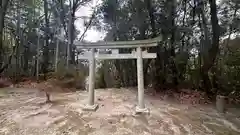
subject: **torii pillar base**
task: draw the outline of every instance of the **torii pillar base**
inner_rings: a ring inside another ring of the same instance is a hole
[[[149,116],[150,112],[150,109],[148,108],[141,108],[138,106],[136,106],[135,113],[138,114],[148,114]]]
[[[93,104],[95,105],[86,105],[81,109],[84,111],[96,111],[99,107],[99,105],[97,104]]]

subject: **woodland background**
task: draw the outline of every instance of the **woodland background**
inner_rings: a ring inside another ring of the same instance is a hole
[[[88,4],[92,0],[0,0],[0,71],[2,78],[10,78],[12,82],[17,83],[22,82],[26,78],[33,80],[45,80],[49,78],[53,78],[66,83],[70,86],[77,87],[82,89],[88,72],[86,61],[78,60],[78,55],[86,50],[76,49],[73,43],[76,41],[88,42],[84,40],[86,30],[93,29],[106,32],[105,41],[124,41],[148,39],[162,35],[163,39],[157,47],[151,48],[147,51],[157,53],[157,59],[153,60],[144,60],[144,66],[145,86],[154,88],[157,92],[174,90],[176,93],[181,89],[186,88],[193,91],[197,90],[205,93],[210,96],[218,94],[231,96],[235,98],[240,98],[240,39],[239,35],[240,29],[240,0],[147,0],[102,0],[101,4],[92,8],[93,12],[91,17],[76,17],[76,13],[78,9]],[[96,79],[96,87],[100,88],[111,87],[134,87],[137,85],[136,74],[136,61],[132,60],[110,60],[106,61],[98,61],[98,67]],[[83,31],[76,30],[75,21],[78,19],[84,19],[85,27]],[[128,49],[120,49],[120,52],[132,52]]]

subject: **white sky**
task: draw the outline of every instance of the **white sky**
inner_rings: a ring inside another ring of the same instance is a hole
[[[94,9],[97,5],[101,4],[102,0],[92,0],[88,5],[84,6],[81,7],[76,13],[76,17],[82,17],[84,16],[91,17],[92,14]],[[88,29],[85,35],[85,36],[84,40],[91,41],[91,42],[95,42],[103,39],[105,35],[104,33],[103,35],[103,33],[93,29]],[[80,32],[79,36],[81,36],[85,29],[84,24],[84,19],[80,18],[79,18],[75,21],[75,25],[78,30],[80,30]]]
[[[101,4],[102,2],[102,0],[91,0],[88,5],[84,6],[81,7],[76,13],[76,17],[82,17],[84,16],[91,17],[92,14],[94,9],[96,6]],[[103,39],[105,36],[104,32],[102,32],[92,29],[88,29],[85,35],[85,36],[84,40],[91,41],[91,42],[95,42],[100,40],[104,40]],[[84,19],[80,18],[78,18],[75,22],[75,24],[78,30],[80,30],[80,32],[79,36],[82,35],[83,31],[85,30],[84,23]],[[217,0],[218,5],[222,0]]]

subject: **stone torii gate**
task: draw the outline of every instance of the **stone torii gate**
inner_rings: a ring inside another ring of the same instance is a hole
[[[156,53],[149,53],[146,51],[142,51],[142,48],[157,46],[159,41],[161,41],[161,37],[157,37],[152,39],[146,40],[125,41],[107,42],[85,43],[79,42],[75,42],[75,46],[76,45],[78,49],[90,49],[90,55],[84,54],[79,56],[79,59],[85,59],[89,61],[89,72],[88,101],[83,110],[94,111],[98,108],[98,105],[94,103],[95,91],[94,92],[95,80],[95,60],[98,59],[102,60],[113,59],[137,59],[137,69],[138,91],[138,104],[136,108],[136,112],[139,113],[146,113],[150,111],[145,107],[144,98],[144,89],[143,68],[143,59],[151,59],[156,58]],[[112,49],[112,53],[110,54],[95,54],[95,49]],[[119,54],[118,51],[119,48],[129,48],[136,49],[136,52],[132,50],[132,53]]]

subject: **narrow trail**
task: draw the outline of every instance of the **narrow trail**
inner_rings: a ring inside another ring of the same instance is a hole
[[[169,103],[169,102],[157,100],[147,96],[146,99],[146,104],[149,108],[151,110],[150,115],[133,115],[136,102],[136,93],[127,89],[118,89],[96,90],[96,101],[99,105],[97,112],[85,112],[81,110],[82,106],[87,100],[87,92],[57,93],[52,94],[53,103],[44,104],[45,99],[44,95],[33,89],[17,89],[1,89],[2,93],[0,97],[0,135],[240,135],[240,110],[232,109],[224,115],[218,114],[213,108],[202,106],[193,107],[185,105]]]

